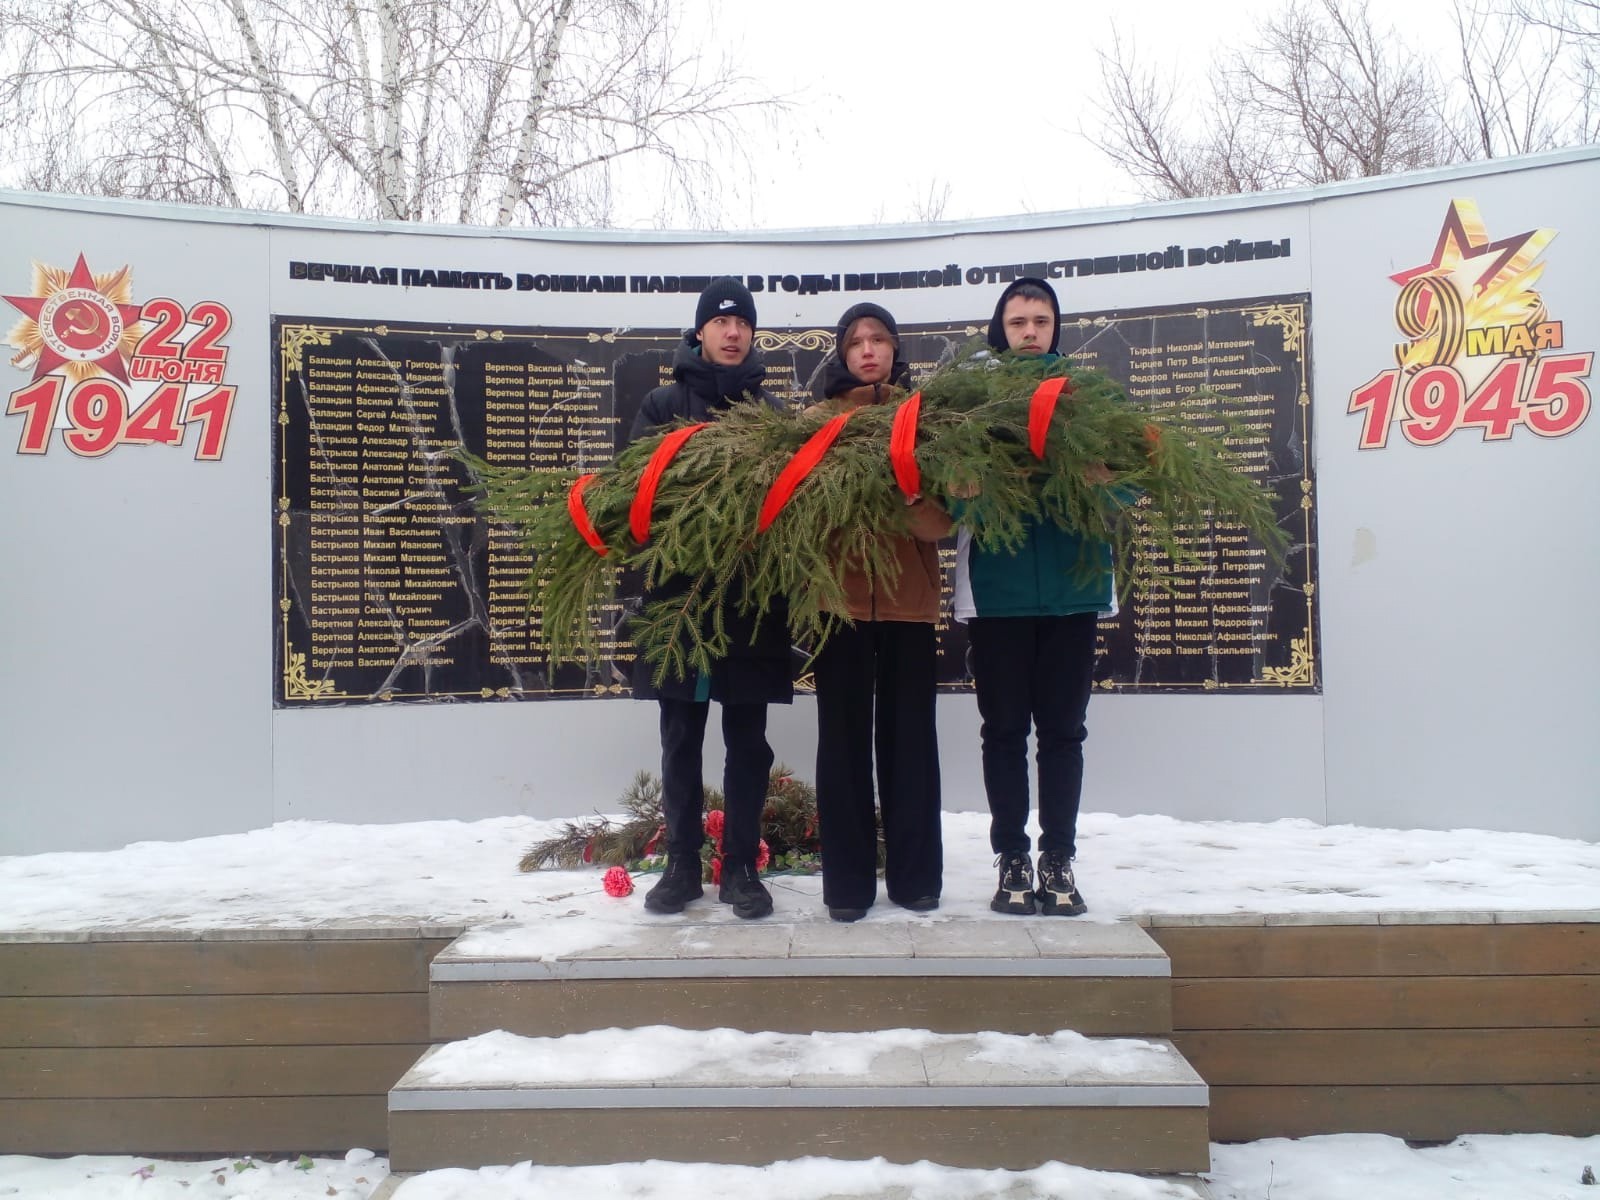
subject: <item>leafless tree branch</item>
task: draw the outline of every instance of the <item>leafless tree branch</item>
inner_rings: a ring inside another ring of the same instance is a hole
[[[748,118],[779,111],[784,104],[730,66],[676,49],[673,0],[0,0],[0,182],[36,187],[404,220],[512,223],[604,223],[612,209],[612,167],[621,158],[647,158],[659,165],[662,212],[700,217],[716,213],[717,191],[707,165],[708,150],[742,142]]]
[[[1171,198],[1311,185],[1596,140],[1596,47],[1600,45],[1600,0],[1457,0],[1453,61],[1438,65],[1375,20],[1365,0],[1294,0],[1260,22],[1250,46],[1215,63],[1205,83],[1210,95],[1196,97],[1172,72],[1142,63],[1118,32],[1100,59],[1099,126],[1085,134],[1152,197]]]

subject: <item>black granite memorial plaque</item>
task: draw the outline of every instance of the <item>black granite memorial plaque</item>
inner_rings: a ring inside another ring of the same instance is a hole
[[[533,565],[513,536],[476,516],[455,449],[461,446],[497,465],[593,470],[606,465],[625,442],[643,395],[669,378],[678,332],[495,329],[278,317],[273,323],[278,408],[274,451],[277,705],[294,706],[393,701],[625,696],[634,652],[625,635],[628,585],[597,614],[605,653],[599,664],[549,667],[537,613],[528,613],[522,586]],[[1098,688],[1118,691],[1317,690],[1313,489],[1310,462],[1306,296],[1216,306],[1068,318],[1062,350],[1123,380],[1136,398],[1203,418],[1217,405],[1228,407],[1245,468],[1271,488],[1296,548],[1280,573],[1242,531],[1214,523],[1192,531],[1195,561],[1176,563],[1145,553],[1125,610],[1103,621]],[[770,391],[796,408],[810,401],[831,330],[762,331]],[[915,375],[947,361],[982,330],[976,325],[901,326]],[[941,624],[941,686],[950,691],[968,687],[961,626]]]

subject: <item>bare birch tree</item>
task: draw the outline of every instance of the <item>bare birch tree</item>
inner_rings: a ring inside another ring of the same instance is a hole
[[[748,119],[781,104],[731,67],[682,44],[671,0],[0,0],[0,161],[4,182],[35,188],[401,220],[543,225],[604,222],[612,211],[614,169],[622,161],[652,159],[662,194],[650,210],[696,221],[716,214],[717,188],[708,153],[738,146],[749,134]]]

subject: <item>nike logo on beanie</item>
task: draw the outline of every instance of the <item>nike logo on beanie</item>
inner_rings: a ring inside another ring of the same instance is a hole
[[[753,296],[743,283],[733,277],[720,277],[712,280],[700,294],[697,304],[694,329],[698,331],[710,320],[716,317],[730,316],[742,318],[754,329],[757,323],[756,308]]]

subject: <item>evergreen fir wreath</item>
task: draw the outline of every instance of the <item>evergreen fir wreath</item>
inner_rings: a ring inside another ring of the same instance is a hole
[[[907,399],[834,416],[798,416],[756,404],[735,406],[713,424],[677,427],[628,446],[606,470],[574,478],[572,471],[498,469],[468,456],[482,511],[516,530],[536,564],[525,585],[531,610],[539,612],[552,663],[598,657],[597,605],[608,598],[619,567],[636,569],[649,587],[675,575],[694,581],[682,594],[648,605],[629,630],[637,648],[660,677],[703,671],[729,648],[718,610],[726,597],[763,614],[778,597],[787,597],[796,642],[818,644],[828,633],[827,608],[842,608],[844,569],[849,562],[892,585],[897,561],[876,534],[907,529],[907,496],[921,493],[944,503],[985,549],[1016,548],[1025,537],[1025,519],[1048,520],[1110,543],[1124,597],[1133,585],[1141,546],[1150,544],[1180,563],[1196,556],[1179,537],[1210,519],[1237,522],[1281,561],[1286,539],[1275,522],[1270,495],[1247,475],[1224,441],[1233,426],[1218,397],[1188,408],[1204,418],[1159,411],[1130,397],[1104,373],[1060,360],[1042,372],[1038,360],[969,349]]]

